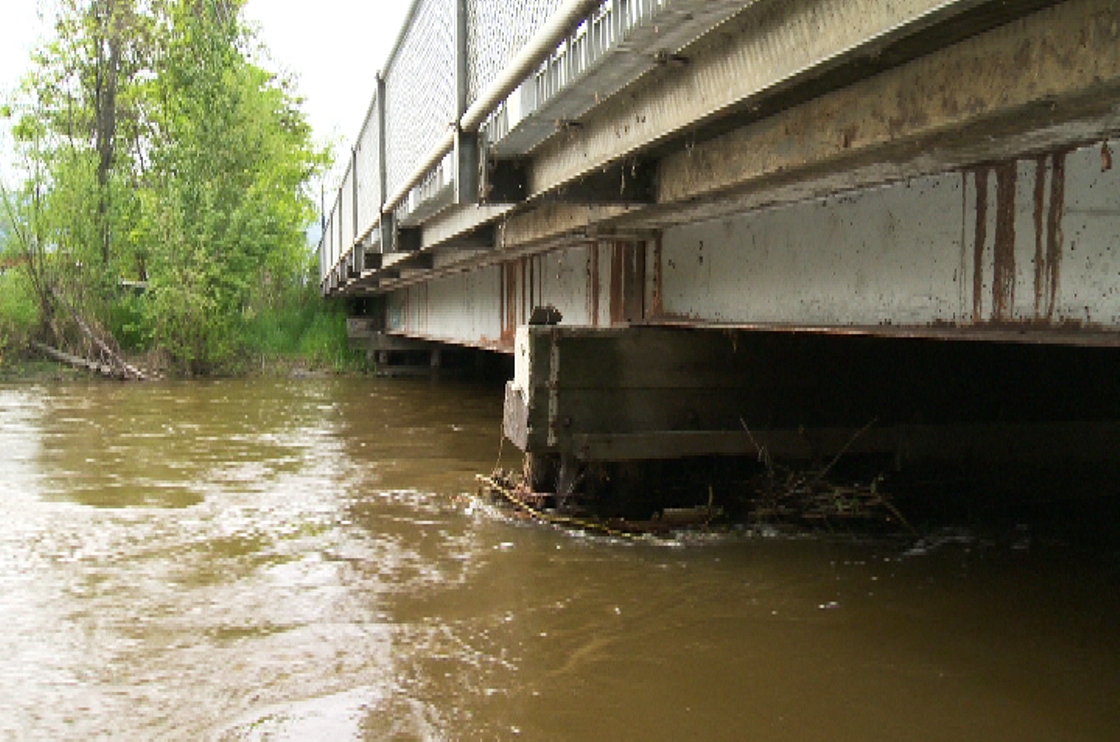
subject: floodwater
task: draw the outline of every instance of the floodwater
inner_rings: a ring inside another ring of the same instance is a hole
[[[471,499],[475,472],[491,470],[498,456],[501,394],[498,388],[399,380],[314,380],[0,386],[0,739],[356,740],[360,739],[803,740],[1120,740],[1120,555],[1022,525],[1000,540],[957,528],[932,532],[920,543],[734,534],[659,544],[622,542],[513,521]]]

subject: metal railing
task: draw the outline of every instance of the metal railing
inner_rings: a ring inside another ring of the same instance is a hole
[[[751,2],[745,0],[414,0],[383,72],[375,77],[376,89],[344,175],[325,217],[320,253],[323,293],[331,293],[362,273],[364,254],[396,250],[396,232],[401,226],[414,225],[452,204],[476,201],[478,195],[459,186],[472,175],[476,183],[481,162],[461,160],[461,149],[486,158],[486,152],[505,158],[525,155],[555,132],[557,122],[579,117],[655,65],[658,54],[671,53]],[[474,136],[476,131],[483,144],[472,149],[454,147],[461,136]],[[675,22],[673,30],[656,26],[672,18]]]

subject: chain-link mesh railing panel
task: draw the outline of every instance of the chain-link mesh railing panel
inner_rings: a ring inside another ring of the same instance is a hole
[[[332,210],[326,221],[322,243],[327,273],[337,264],[339,257],[337,247],[337,230],[335,224],[335,218],[336,208]]]
[[[379,218],[382,195],[380,191],[379,114],[378,107],[381,102],[375,100],[369,111],[367,120],[358,139],[355,150],[355,159],[357,186],[357,218],[359,235],[367,233]]]
[[[348,252],[355,239],[354,226],[354,210],[355,206],[354,195],[354,170],[352,166],[347,171],[340,189],[339,208],[340,230],[340,246],[342,253]]]
[[[422,0],[386,75],[385,85],[386,125],[387,190],[392,193],[405,184],[414,169],[447,132],[455,117],[455,0]]]
[[[493,153],[507,157],[527,154],[556,132],[556,122],[575,121],[653,68],[658,54],[672,54],[717,26],[755,0],[602,0],[597,10],[557,47],[555,51],[527,81],[493,112],[483,128]]]
[[[487,85],[496,78],[512,59],[547,21],[561,4],[563,0],[469,0],[467,4],[467,103],[473,102]]]
[[[318,255],[319,261],[319,275],[320,285],[325,279],[329,269],[328,242],[325,229],[320,239]],[[325,219],[321,224],[325,228]]]

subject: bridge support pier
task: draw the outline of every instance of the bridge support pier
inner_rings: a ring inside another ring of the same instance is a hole
[[[534,486],[554,485],[556,493],[581,483],[580,465],[590,472],[596,465],[708,457],[763,458],[819,466],[836,457],[873,457],[890,467],[982,466],[992,471],[1030,472],[1111,462],[1120,448],[1120,389],[1109,380],[1120,359],[1119,349],[801,333],[654,327],[605,328],[528,326],[518,329],[514,379],[506,386],[504,430],[509,439],[532,457]]]

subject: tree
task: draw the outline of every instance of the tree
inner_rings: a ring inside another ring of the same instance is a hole
[[[255,291],[264,283],[297,279],[304,269],[303,227],[313,218],[313,205],[303,187],[325,159],[311,144],[311,133],[286,80],[269,74],[246,58],[251,37],[237,18],[238,4],[186,0],[172,6],[170,33],[155,86],[153,124],[163,145],[153,152],[150,198],[146,199],[146,223],[152,225],[154,315],[157,340],[193,371],[203,371],[229,360],[237,351],[238,327]]]
[[[138,336],[153,341],[187,372],[206,372],[237,358],[244,317],[263,287],[299,283],[307,266],[303,229],[312,218],[314,205],[306,193],[306,183],[326,159],[312,144],[311,135],[289,81],[269,73],[251,61],[252,33],[240,19],[243,0],[62,0],[55,39],[36,56],[38,69],[25,86],[29,112],[15,129],[31,174],[20,200],[32,245],[42,260],[45,314],[50,315],[49,297],[60,290],[79,311],[121,326],[122,307],[128,305],[130,326],[143,326]],[[123,277],[147,282],[149,291],[139,300],[121,296],[117,285]]]

